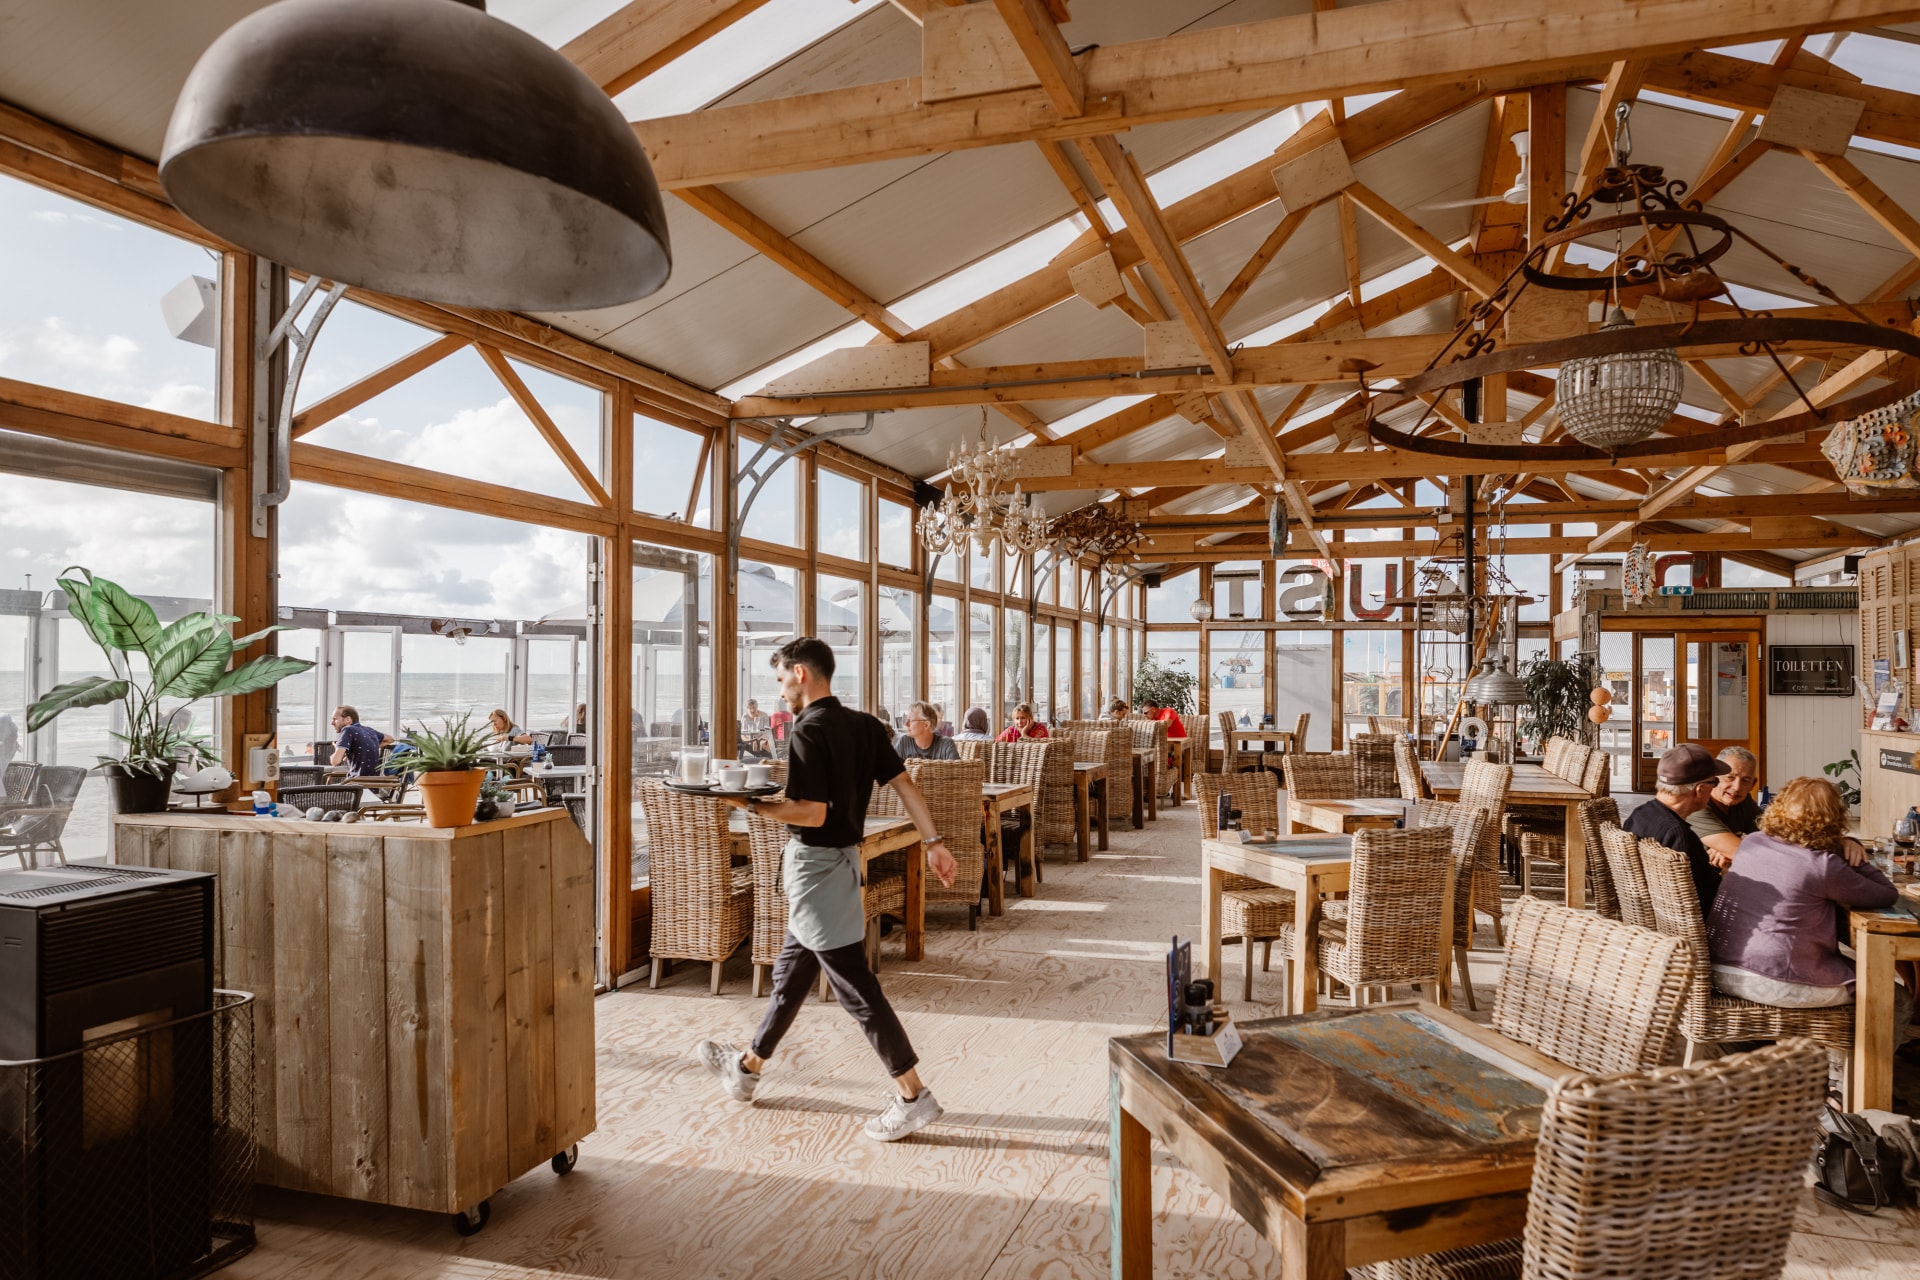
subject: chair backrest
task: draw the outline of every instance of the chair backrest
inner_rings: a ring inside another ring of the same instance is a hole
[[[1282,757],[1285,785],[1290,798],[1311,799],[1351,799],[1356,797],[1353,757],[1342,753],[1309,753],[1293,751]]]
[[[571,732],[566,735],[566,744],[585,746],[588,740],[588,734],[579,732]]]
[[[1408,731],[1406,717],[1368,716],[1368,732],[1375,734],[1386,734],[1405,735]]]
[[[555,735],[553,731],[531,731],[528,735],[530,742],[541,746],[545,746],[551,743]]]
[[[84,766],[66,765],[50,765],[41,767],[37,777],[36,806],[70,810],[76,801],[89,772]]]
[[[1473,935],[1473,905],[1471,895],[1474,874],[1487,853],[1488,811],[1442,801],[1422,801],[1409,819],[1410,825],[1422,828],[1439,828],[1451,831],[1451,849],[1456,879],[1454,889],[1454,946],[1471,946]]]
[[[889,784],[876,782],[870,794],[869,803],[867,812],[869,816],[904,816],[906,811],[898,794]]]
[[[1067,734],[1073,748],[1073,759],[1075,763],[1104,763],[1107,756],[1109,731],[1105,729],[1076,729]]]
[[[785,824],[775,821],[750,808],[746,814],[749,838],[749,856],[752,873],[754,898],[750,951],[752,964],[771,964],[784,945],[788,916],[788,902],[783,888],[782,861],[789,833]]]
[[[956,751],[962,761],[984,761],[988,753],[988,748],[996,744],[989,741],[973,739],[966,740],[954,739]]]
[[[1498,835],[1504,818],[1504,811],[1513,773],[1512,765],[1472,759],[1463,769],[1463,779],[1458,801],[1463,807],[1488,808],[1494,832]]]
[[[1351,984],[1403,980],[1411,975],[1434,975],[1438,969],[1437,949],[1443,896],[1454,873],[1452,832],[1437,827],[1407,829],[1367,828],[1353,834],[1345,942],[1351,962],[1345,979]]]
[[[1189,743],[1188,752],[1205,752],[1208,747],[1208,728],[1206,719],[1202,714],[1182,714],[1180,719]]]
[[[1600,844],[1607,863],[1620,909],[1620,917],[1625,923],[1649,930],[1658,930],[1653,910],[1647,877],[1640,858],[1638,838],[1616,825],[1602,823],[1599,829]]]
[[[1232,712],[1227,710],[1220,710],[1216,715],[1222,737],[1222,763],[1223,771],[1229,773],[1236,772],[1249,762],[1242,759],[1245,754],[1238,745],[1234,736],[1234,730],[1238,727]]]
[[[986,781],[1039,787],[1042,782],[1045,763],[1050,743],[1046,740],[1035,741],[993,742],[986,758]],[[976,790],[975,801],[977,806],[979,798]]]
[[[1399,797],[1400,791],[1394,743],[1404,740],[1385,733],[1352,734],[1349,743],[1349,751],[1354,761],[1355,795],[1361,798]]]
[[[1492,1017],[1494,1029],[1578,1070],[1593,1072],[1619,1071],[1660,1065],[1689,991],[1696,962],[1683,941],[1523,895],[1508,912],[1504,963]]]
[[[583,766],[586,762],[586,748],[584,744],[573,745],[565,744],[555,744],[547,748],[547,758],[556,766]]]
[[[1241,812],[1241,829],[1258,836],[1276,836],[1281,833],[1278,794],[1278,781],[1270,771],[1262,770],[1245,774],[1196,773],[1199,814],[1204,838],[1214,838],[1218,833],[1218,800],[1223,791],[1231,797],[1231,807]]]
[[[1612,758],[1610,754],[1596,745],[1590,752],[1586,769],[1578,780],[1581,786],[1594,796],[1606,796],[1610,790],[1610,782]]]
[[[1577,742],[1571,742],[1565,749],[1561,757],[1558,768],[1553,771],[1557,776],[1577,784],[1582,781],[1593,749]]]
[[[425,814],[424,806],[419,804],[378,803],[364,806],[358,811],[358,822],[408,822],[424,820]],[[585,797],[578,797],[582,805]]]
[[[938,832],[946,838],[947,846],[959,867],[953,886],[947,888],[928,875],[925,890],[928,901],[977,901],[986,863],[982,838],[982,785],[988,780],[984,761],[945,761],[918,759],[907,762],[908,770],[923,793]],[[1045,743],[995,744],[1008,747],[1045,747]],[[1036,754],[1033,765],[1037,772],[1042,760]],[[918,856],[917,851],[909,850],[909,856]]]
[[[327,766],[317,765],[282,765],[279,770],[279,784],[281,788],[318,786],[324,784],[329,770]]]
[[[732,841],[726,803],[714,796],[671,791],[661,779],[644,778],[639,781],[639,796],[647,827],[652,909],[652,956],[718,960],[739,942],[731,860]]]
[[[1650,839],[1639,839],[1637,843],[1638,860],[1645,879],[1654,928],[1662,935],[1681,940],[1691,949],[1696,969],[1691,991],[1703,1010],[1712,997],[1710,946],[1698,895],[1686,855]]]
[[[1301,712],[1297,718],[1291,739],[1290,750],[1297,751],[1305,751],[1311,714],[1307,712]]]
[[[363,788],[346,786],[313,786],[283,787],[278,792],[279,802],[292,805],[304,810],[317,806],[325,810],[355,810],[365,794]]]
[[[1601,916],[1616,921],[1622,919],[1620,901],[1610,863],[1603,846],[1600,833],[1605,825],[1619,826],[1618,803],[1610,798],[1599,798],[1580,803],[1578,810],[1586,851],[1586,864],[1589,871],[1594,892],[1594,909]],[[1595,752],[1596,757],[1605,761],[1605,753]]]
[[[1799,1206],[1804,1202],[1807,1156],[1816,1144],[1826,1085],[1826,1052],[1811,1040],[1793,1039],[1689,1068],[1669,1067],[1604,1076],[1578,1076],[1558,1082],[1547,1096],[1535,1156],[1523,1244],[1523,1275],[1541,1280],[1582,1280],[1633,1275],[1638,1280],[1679,1280],[1683,1277],[1780,1276]]]
[[[1397,780],[1400,798],[1419,802],[1426,794],[1425,783],[1414,744],[1406,738],[1397,736],[1394,740],[1394,754]]]
[[[1130,813],[1134,802],[1132,738],[1131,728],[1123,721],[1107,722],[1106,747],[1107,778],[1105,783],[1108,812],[1115,823],[1125,820],[1123,816]]]
[[[4,798],[7,802],[24,804],[29,802],[34,792],[34,785],[41,766],[37,763],[22,761],[12,761],[7,764],[0,779],[0,786],[4,786]]]
[[[1550,736],[1543,747],[1542,766],[1549,772],[1561,777],[1561,763],[1572,740],[1560,735]]]

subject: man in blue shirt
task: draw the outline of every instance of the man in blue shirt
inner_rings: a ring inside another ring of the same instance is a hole
[[[372,776],[380,773],[382,749],[394,740],[361,722],[356,709],[348,704],[335,708],[331,721],[334,731],[339,734],[330,762],[335,765],[346,763],[351,766],[351,776]]]

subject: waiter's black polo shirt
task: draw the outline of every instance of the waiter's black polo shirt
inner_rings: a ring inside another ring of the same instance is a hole
[[[811,828],[788,825],[792,835],[806,845],[834,848],[857,845],[864,837],[864,822],[875,783],[885,784],[904,772],[904,764],[894,750],[890,734],[876,717],[844,708],[837,697],[829,696],[812,701],[795,717],[790,736],[786,797],[794,801],[821,801],[828,807],[824,823]]]

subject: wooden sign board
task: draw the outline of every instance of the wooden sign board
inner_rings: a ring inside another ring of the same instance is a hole
[[[763,391],[776,394],[811,394],[883,388],[926,387],[930,382],[930,343],[924,341],[844,348],[832,351],[772,381]]]
[[[1144,368],[1149,370],[1187,368],[1207,364],[1198,343],[1183,321],[1171,320],[1143,325]]]
[[[1782,85],[1777,90],[1758,131],[1758,139],[1785,146],[1829,154],[1844,154],[1857,127],[1865,105],[1863,100]]]
[[[1317,204],[1357,181],[1343,143],[1336,139],[1272,170],[1283,213],[1290,213]]]
[[[1513,345],[1550,341],[1584,335],[1588,330],[1586,294],[1579,292],[1530,287],[1519,294],[1504,314],[1507,341]]]
[[[925,11],[922,38],[923,49],[922,102],[934,102],[1037,86],[1040,82],[1003,18],[993,4],[970,4],[961,6],[929,5]]]
[[[1035,446],[1011,451],[1011,476],[1016,480],[1071,476],[1073,467],[1074,449],[1067,445]]]
[[[1125,287],[1111,251],[1103,250],[1099,255],[1069,267],[1069,279],[1075,294],[1097,307],[1103,307],[1125,293]]]

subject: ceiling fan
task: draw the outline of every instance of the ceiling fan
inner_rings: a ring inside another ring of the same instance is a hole
[[[1418,207],[1425,210],[1436,210],[1469,207],[1499,203],[1523,207],[1528,204],[1529,178],[1529,130],[1518,130],[1510,138],[1520,158],[1520,169],[1512,186],[1501,194],[1487,197],[1422,204]]]

